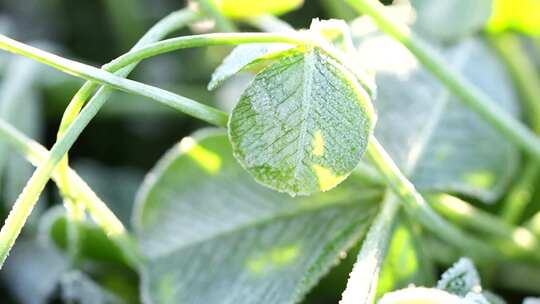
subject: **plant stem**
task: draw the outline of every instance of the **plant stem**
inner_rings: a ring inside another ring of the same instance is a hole
[[[375,137],[373,135],[369,142],[367,153],[370,158],[386,181],[388,185],[395,194],[403,203],[408,213],[422,223],[424,227],[433,232],[437,235],[465,252],[471,252],[474,257],[481,258],[495,258],[494,254],[489,247],[478,241],[469,237],[454,226],[447,222],[431,209],[424,199],[417,191],[414,186],[402,173]]]
[[[51,175],[57,163],[60,161],[89,122],[97,113],[106,100],[105,98],[93,98],[74,121],[72,125],[66,130],[65,134],[60,140],[56,142],[46,160],[36,170],[17,199],[4,225],[0,231],[0,268],[2,267],[7,256],[40,194]],[[125,233],[123,226],[119,221],[117,225],[112,225],[111,229],[116,228],[117,234],[107,234],[114,238],[127,250],[123,250],[126,254],[136,256],[131,260],[137,260],[138,256],[130,239]],[[168,33],[173,27],[179,24],[171,21],[160,24],[152,29],[147,37],[151,37],[155,35],[160,36],[160,33]],[[111,215],[106,211],[109,211],[105,204],[101,205],[97,204],[90,207],[90,212],[96,212],[101,216],[101,220],[111,220]],[[0,46],[5,42],[4,37],[0,35]],[[13,42],[9,38],[7,42]],[[10,48],[9,44],[5,47]],[[107,223],[113,223],[112,220]]]
[[[510,140],[521,147],[528,153],[536,159],[540,161],[540,140],[529,130],[519,122],[498,107],[488,96],[473,85],[458,73],[450,69],[444,59],[428,44],[416,35],[405,25],[388,16],[384,11],[384,6],[376,0],[345,0],[356,10],[371,17],[382,31],[396,39],[411,51],[424,66],[468,106],[496,128]]]
[[[369,304],[373,303],[377,289],[379,274],[392,234],[397,213],[399,209],[399,198],[392,193],[387,193],[383,202],[382,208],[371,226],[359,252],[357,259],[351,272],[345,291],[343,292],[340,304]]]
[[[98,226],[122,249],[124,253],[130,254],[132,258],[128,259],[133,264],[139,258],[133,258],[136,254],[131,244],[130,236],[121,222],[107,206],[91,189],[77,173],[69,167],[68,169],[69,179],[72,181],[73,187],[72,191],[77,193],[77,196],[88,210],[90,214]],[[44,147],[27,137],[5,121],[0,120],[0,137],[13,147],[30,162],[37,167],[48,160],[50,152]],[[59,171],[55,170],[52,176],[53,180],[59,185]]]
[[[540,76],[536,70],[534,63],[529,58],[525,50],[521,44],[519,37],[514,34],[507,33],[498,35],[494,34],[488,36],[489,40],[499,53],[509,70],[520,93],[523,107],[523,112],[526,116],[532,129],[538,134],[540,134]],[[527,161],[524,167],[524,172],[515,185],[510,191],[504,203],[501,214],[504,219],[509,223],[517,223],[521,217],[525,209],[530,202],[532,197],[532,193],[537,179],[540,174],[540,162],[534,160],[532,161]]]
[[[533,256],[538,259],[540,257],[539,253],[540,245],[534,234],[529,230],[523,227],[515,227],[504,222],[499,218],[481,210],[456,197],[446,194],[428,195],[428,201],[436,210],[450,218],[452,221],[486,234],[498,239],[504,245],[502,250],[512,254],[511,250],[517,251],[518,254],[523,254]]]
[[[148,44],[158,41],[172,32],[196,20],[200,17],[198,13],[189,9],[183,9],[172,13],[155,24],[135,45],[132,49],[133,50],[142,46]],[[77,116],[83,106],[96,90],[98,85],[92,82],[86,82],[74,96],[68,105],[63,115],[57,135],[57,140],[60,140],[66,130]],[[71,188],[71,179],[69,178],[68,155],[66,154],[57,167],[58,175],[58,186],[62,193],[65,197],[72,193]],[[84,214],[84,205],[80,206],[79,201],[75,196],[67,199],[69,201],[67,206],[74,210],[81,210]],[[125,77],[136,67],[136,62],[117,71],[116,75],[120,77]],[[94,98],[108,99],[112,93],[112,89],[108,88],[101,88]],[[67,232],[77,233],[76,228],[71,227]],[[71,218],[72,213],[68,210],[68,219]],[[67,227],[74,225],[70,219]],[[77,236],[70,238],[76,240]],[[106,66],[102,68],[107,70]]]

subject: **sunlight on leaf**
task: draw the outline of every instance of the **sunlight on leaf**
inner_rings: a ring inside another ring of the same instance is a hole
[[[252,273],[256,274],[260,274],[277,269],[281,267],[285,267],[290,264],[299,256],[300,252],[299,246],[295,245],[291,245],[289,246],[272,248],[267,252],[261,254],[256,257],[248,259],[247,266]]]
[[[468,304],[457,296],[441,290],[433,288],[416,287],[412,287],[388,293],[379,300],[378,304]]]
[[[471,184],[472,185],[479,188],[488,189],[494,185],[495,179],[494,175],[490,172],[488,171],[482,170],[480,171],[470,172],[465,175],[464,180]]]
[[[191,157],[191,158],[210,174],[215,175],[220,171],[222,162],[221,157],[217,154],[197,144],[195,140],[190,137],[185,137],[180,143],[179,147],[180,151]]]

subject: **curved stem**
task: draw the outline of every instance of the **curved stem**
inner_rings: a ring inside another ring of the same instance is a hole
[[[135,45],[132,49],[133,50],[150,43],[158,41],[172,32],[198,19],[201,16],[196,12],[190,9],[183,9],[172,13],[162,19],[151,28]],[[57,167],[57,184],[63,196],[67,197],[68,217],[71,221],[68,224],[68,231],[72,234],[78,233],[77,224],[70,223],[79,220],[69,215],[75,215],[68,210],[76,210],[84,214],[85,205],[72,195],[72,184],[74,180],[70,179],[68,162],[68,155],[66,154]],[[82,107],[97,89],[98,85],[92,82],[86,82],[74,96],[68,105],[63,115],[57,135],[57,141],[64,135],[65,131],[78,115]],[[116,72],[116,76],[125,77],[137,66],[136,62]],[[103,88],[96,94],[95,98],[99,98],[108,99],[111,93],[111,89]],[[74,235],[70,238],[76,240],[78,236]],[[70,226],[76,226],[75,228]]]
[[[490,236],[496,239],[501,245],[501,250],[506,252],[510,255],[516,253],[519,255],[528,255],[540,260],[540,244],[534,234],[529,230],[523,227],[515,227],[502,221],[497,217],[481,210],[466,202],[456,197],[446,194],[428,195],[428,200],[433,207],[442,214],[459,224]]]
[[[423,224],[423,226],[445,240],[466,252],[470,252],[472,256],[479,258],[496,258],[495,254],[486,246],[482,243],[469,237],[454,226],[447,222],[431,209],[424,199],[417,191],[412,183],[405,177],[375,137],[373,135],[369,142],[367,153],[370,159],[375,165],[391,189],[404,205],[407,212]]]
[[[497,106],[491,99],[491,98],[477,88],[457,72],[449,68],[444,59],[429,45],[417,36],[405,25],[388,16],[384,11],[384,7],[378,0],[346,0],[354,9],[371,17],[381,30],[397,40],[410,50],[423,65],[463,102],[487,121],[503,134],[510,140],[519,146],[536,159],[540,161],[540,139],[518,121]]]

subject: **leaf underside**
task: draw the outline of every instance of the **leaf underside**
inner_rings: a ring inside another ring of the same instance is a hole
[[[273,189],[293,195],[308,195],[316,192],[329,190],[344,180],[357,165],[366,147],[375,119],[369,98],[354,76],[324,52],[316,47],[307,50],[290,52],[261,71],[244,93],[230,116],[229,125],[229,137],[232,143],[234,155],[245,169],[260,183]]]
[[[380,118],[374,133],[401,169],[406,172],[417,187],[423,191],[446,191],[462,193],[490,202],[498,198],[507,186],[516,171],[519,153],[517,149],[487,123],[450,93],[419,64],[405,48],[390,38],[378,35],[372,36],[359,43],[359,58],[377,73],[378,97],[374,103]],[[451,67],[460,72],[475,85],[498,102],[498,106],[515,116],[518,110],[515,92],[500,63],[487,47],[477,40],[467,40],[443,52]]]
[[[142,270],[142,289],[144,299],[150,303],[296,303],[338,259],[339,254],[357,242],[375,211],[381,190],[347,183],[330,192],[306,198],[292,198],[258,185],[235,161],[225,134],[202,135],[200,140],[187,138],[169,152],[154,170],[150,172],[140,194],[134,220],[141,248],[147,260]]]

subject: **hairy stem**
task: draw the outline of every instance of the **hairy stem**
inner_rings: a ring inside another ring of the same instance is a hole
[[[473,85],[457,72],[449,68],[449,66],[441,56],[428,44],[413,32],[405,25],[387,15],[383,6],[378,0],[345,0],[356,10],[371,17],[381,30],[394,38],[410,50],[423,65],[463,102],[487,121],[503,134],[510,140],[521,147],[537,160],[540,160],[540,139],[518,121],[497,106],[495,102],[488,96]]]
[[[136,254],[132,245],[130,238],[124,226],[121,222],[107,206],[92,190],[80,176],[75,171],[68,167],[68,172],[69,178],[72,182],[72,194],[69,196],[77,196],[88,210],[93,219],[100,228],[126,253],[133,256],[127,259],[133,264],[139,258],[133,258]],[[0,120],[0,137],[13,147],[31,163],[37,167],[49,159],[49,151],[38,143],[29,138],[25,135],[3,120]],[[59,175],[58,169],[53,172],[52,178],[60,188]]]
[[[53,147],[48,157],[36,170],[17,199],[4,225],[0,231],[0,267],[2,266],[8,254],[46,183],[49,179],[56,165],[68,151],[82,131],[104,103],[107,99],[98,97],[92,99],[82,112],[80,116],[73,120],[73,124],[66,130],[64,135]],[[160,37],[165,34],[178,27],[178,22],[164,22],[154,26],[146,36],[148,40],[154,37]],[[130,247],[124,252],[138,256],[133,248],[131,241],[126,235],[123,227],[119,221],[120,225],[116,225],[110,228],[116,228],[119,232],[116,238],[123,247]],[[101,217],[101,220],[111,220],[106,204],[97,204],[88,209],[92,212],[97,212],[97,218]],[[0,37],[1,43],[4,47],[4,37]],[[171,21],[170,17],[167,21]]]
[[[373,303],[377,289],[379,275],[392,234],[397,213],[399,209],[399,198],[392,193],[387,193],[383,202],[382,208],[372,224],[359,252],[357,259],[349,276],[346,288],[339,303],[342,304],[369,304]]]
[[[78,238],[77,222],[80,216],[76,215],[73,211],[84,214],[85,205],[77,198],[70,194],[78,192],[71,190],[73,181],[70,177],[68,163],[68,155],[66,154],[57,167],[58,175],[58,186],[65,199],[68,212],[68,234],[72,234],[68,239],[76,241]],[[132,50],[151,43],[158,41],[172,32],[198,19],[200,14],[188,8],[172,13],[155,24],[135,45]],[[74,96],[68,105],[62,117],[61,123],[57,135],[57,140],[61,139],[67,129],[78,115],[82,107],[97,89],[98,85],[92,82],[86,82]],[[125,77],[136,67],[137,61],[116,72],[116,76]],[[112,89],[103,87],[98,91],[94,98],[108,99],[112,92]],[[102,69],[107,70],[106,65]]]

